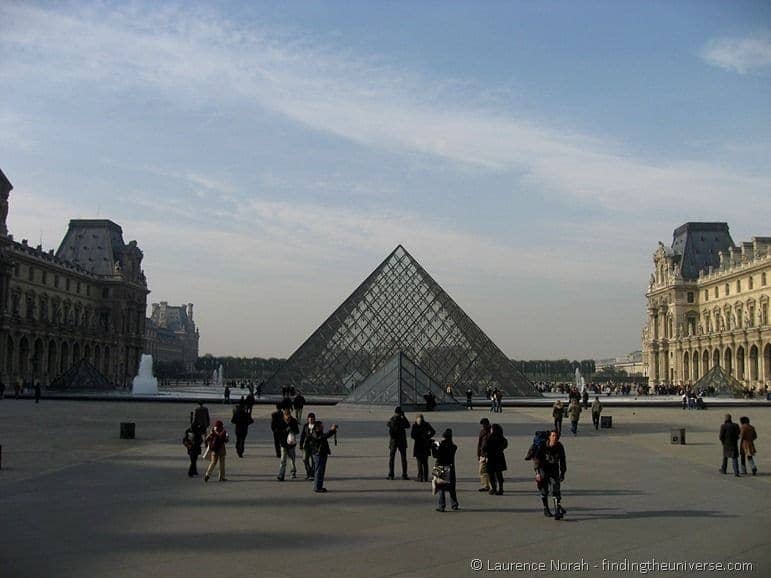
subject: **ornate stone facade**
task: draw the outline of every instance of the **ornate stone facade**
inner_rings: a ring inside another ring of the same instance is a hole
[[[771,237],[754,237],[752,241],[735,245],[730,237],[727,223],[687,223],[675,230],[672,247],[665,247],[661,242],[653,256],[654,268],[647,291],[648,319],[643,332],[643,353],[651,385],[666,383],[681,385],[693,384],[715,365],[719,365],[735,377],[746,387],[760,390],[771,384],[771,325],[769,321],[769,298],[771,294]]]
[[[58,251],[44,251],[41,246],[31,247],[25,239],[20,243],[8,235],[4,218],[0,224],[0,374],[5,384],[37,381],[45,385],[84,358],[117,385],[128,385],[136,374],[143,346],[147,285],[141,266],[143,255],[136,242],[124,243],[121,227],[109,220],[72,220]],[[0,195],[5,207],[0,216],[6,217],[8,193],[13,188],[0,170]]]
[[[193,304],[178,306],[169,306],[167,302],[152,303],[152,316],[146,320],[145,339],[145,353],[151,354],[156,362],[179,362],[186,372],[193,372],[198,357],[199,345],[199,333],[193,319]]]

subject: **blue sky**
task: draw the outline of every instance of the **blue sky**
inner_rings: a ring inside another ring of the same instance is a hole
[[[463,2],[141,3],[3,3],[0,7],[0,166],[14,184],[8,227],[15,237],[56,248],[71,218],[113,218],[143,248],[152,301],[195,302],[203,353],[288,356],[398,243],[403,244],[509,356],[517,358],[580,358],[621,355],[638,348],[645,311],[644,293],[657,240],[669,243],[673,228],[690,220],[727,220],[735,242],[770,234],[771,180],[771,7],[765,2]]]

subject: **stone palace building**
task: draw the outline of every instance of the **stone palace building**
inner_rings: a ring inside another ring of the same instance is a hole
[[[151,354],[156,362],[167,363],[179,362],[184,371],[190,373],[194,371],[199,349],[199,333],[193,318],[193,303],[177,306],[170,306],[164,301],[159,303],[153,303],[151,317],[146,320],[145,331],[145,353]]]
[[[726,223],[689,222],[675,229],[671,248],[661,243],[653,256],[654,269],[646,295],[647,299],[648,319],[643,331],[643,353],[651,384],[691,385],[717,364],[747,387],[761,390],[771,383],[771,326],[769,322],[769,300],[771,290],[771,237],[755,237],[750,241],[735,246]]]
[[[141,268],[143,254],[135,241],[124,242],[121,227],[109,220],[72,220],[57,252],[29,245],[27,240],[16,242],[7,230],[8,198],[13,186],[0,170],[0,378],[7,386],[22,381],[30,383],[38,381],[44,385],[85,359],[116,385],[128,385],[136,374],[144,343],[145,314],[148,290],[145,275]]]

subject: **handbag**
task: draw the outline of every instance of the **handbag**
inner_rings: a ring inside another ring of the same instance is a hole
[[[437,485],[449,484],[451,480],[451,466],[438,465],[434,465],[432,471],[433,476],[436,480]]]
[[[297,441],[295,433],[290,431],[288,434],[286,442],[288,446],[292,447],[296,445]]]

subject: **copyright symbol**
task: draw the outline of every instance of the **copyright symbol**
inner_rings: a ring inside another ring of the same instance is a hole
[[[472,559],[470,563],[470,566],[472,570],[477,571],[482,570],[483,566],[483,563],[481,559]]]

